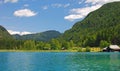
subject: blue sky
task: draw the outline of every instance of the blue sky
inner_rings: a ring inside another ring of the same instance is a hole
[[[0,0],[0,25],[4,26],[11,34],[21,34],[21,35],[33,33],[41,32],[49,30],[55,30],[59,31],[63,33],[66,30],[70,29],[75,23],[75,22],[80,21],[89,13],[99,8],[104,4],[109,2],[120,1],[120,0]]]

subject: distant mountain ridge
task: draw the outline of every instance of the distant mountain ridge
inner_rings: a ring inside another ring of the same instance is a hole
[[[92,12],[88,14],[88,16],[83,20],[79,22],[78,22],[75,24],[73,26],[70,30],[65,31],[65,32],[62,37],[66,40],[68,41],[73,40],[77,45],[82,46],[90,46],[94,47],[95,46],[99,46],[101,42],[101,41],[105,41],[112,44],[116,44],[120,45],[120,2],[112,2],[114,3],[109,3],[104,5],[100,8],[99,9]]]
[[[15,35],[12,36],[16,39],[23,40],[30,40],[43,41],[48,41],[54,38],[58,38],[61,34],[60,32],[54,30],[51,30],[43,32],[39,33],[33,34],[22,35],[22,36],[17,34]]]

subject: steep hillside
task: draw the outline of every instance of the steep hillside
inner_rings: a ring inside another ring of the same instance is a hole
[[[92,12],[89,14],[88,15],[85,19],[81,21],[76,23],[71,29],[66,31],[63,35],[62,37],[66,40],[68,41],[72,40],[80,46],[99,46],[101,41],[105,41],[112,44],[116,44],[120,45],[120,8],[119,10],[120,6],[120,2],[112,2],[114,3],[109,3],[104,5],[99,9],[93,12]]]
[[[24,40],[30,40],[43,41],[48,41],[54,38],[56,38],[60,36],[62,34],[60,32],[52,30],[48,31],[46,31],[41,33],[31,34],[21,36],[16,34],[17,35],[14,35],[13,34],[14,38]]]
[[[12,39],[12,37],[5,28],[0,25],[0,40],[3,39]]]

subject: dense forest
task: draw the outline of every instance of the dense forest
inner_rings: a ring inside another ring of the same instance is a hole
[[[43,33],[32,34],[20,36],[21,35],[13,35],[13,36],[9,34],[5,28],[1,26],[0,27],[0,49],[13,49],[28,50],[56,50],[65,49],[69,49],[69,47],[73,47],[73,43],[72,41],[68,42],[61,42],[56,38],[60,37],[61,33],[60,33],[56,31],[52,31],[54,30],[50,31],[42,32]],[[36,39],[36,38],[41,38],[37,40]],[[43,40],[40,39],[44,38],[43,39]]]
[[[99,9],[88,14],[86,18],[81,21],[78,22],[74,24],[72,28],[69,30],[65,31],[62,35],[58,32],[54,31],[34,34],[21,36],[17,35],[11,36],[6,30],[6,29],[1,26],[0,27],[0,49],[13,49],[30,50],[57,50],[74,49],[78,49],[80,47],[102,47],[109,46],[111,44],[115,44],[120,45],[120,18],[119,13],[120,15],[120,2],[112,2],[114,3],[109,3],[104,5]],[[52,33],[55,32],[56,32],[56,34]]]
[[[99,9],[90,13],[85,19],[81,21],[76,23],[71,29],[66,31],[63,35],[63,38],[68,41],[72,40],[79,46],[85,47],[88,46],[92,47],[96,47],[100,46],[100,44],[104,43],[108,44],[106,43],[111,44],[115,44],[120,45],[120,18],[119,13],[120,15],[120,2],[112,2],[114,3],[109,3],[104,5]]]

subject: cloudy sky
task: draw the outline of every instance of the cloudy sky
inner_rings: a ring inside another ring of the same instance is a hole
[[[4,26],[11,34],[21,34],[21,35],[34,33],[39,32],[41,32],[49,30],[55,30],[59,31],[63,33],[66,30],[70,29],[73,25],[74,23],[83,19],[84,19],[85,16],[92,11],[93,11],[101,7],[103,4],[116,1],[120,1],[120,0],[0,0],[0,25]]]

